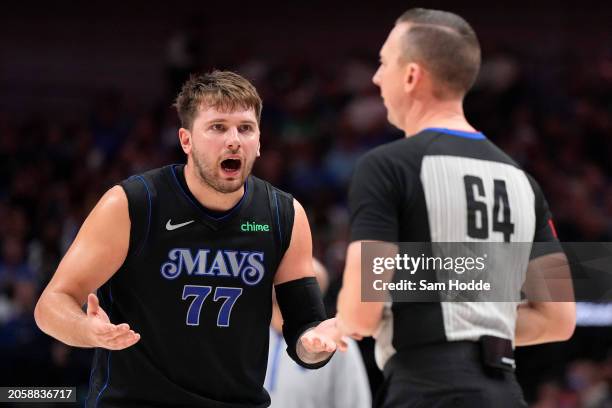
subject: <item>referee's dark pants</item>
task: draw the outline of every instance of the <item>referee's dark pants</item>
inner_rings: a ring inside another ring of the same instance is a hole
[[[396,353],[386,364],[384,370],[385,380],[375,399],[374,408],[433,408],[460,407],[481,408],[497,407],[504,408],[527,407],[513,371],[486,367],[482,361],[479,343],[462,341],[416,347],[409,350]]]

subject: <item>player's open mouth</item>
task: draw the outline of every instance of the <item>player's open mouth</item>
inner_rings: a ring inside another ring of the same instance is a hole
[[[233,159],[226,159],[221,162],[221,168],[225,173],[230,174],[235,174],[239,172],[241,168],[241,160],[239,159],[235,159],[231,158]]]

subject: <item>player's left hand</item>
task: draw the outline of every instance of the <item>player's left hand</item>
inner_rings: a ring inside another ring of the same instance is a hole
[[[341,351],[346,351],[347,347],[347,344],[336,325],[336,318],[332,318],[324,321],[315,327],[307,331],[300,337],[300,341],[306,351],[309,353],[333,352],[337,349]]]

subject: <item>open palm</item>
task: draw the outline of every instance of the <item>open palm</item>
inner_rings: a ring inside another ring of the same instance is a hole
[[[89,339],[89,343],[95,347],[100,347],[112,350],[119,350],[124,349],[133,345],[140,340],[140,335],[132,330],[126,322],[118,325],[111,323],[109,317],[105,311],[100,307],[98,297],[94,294],[89,294],[87,307],[86,330],[86,335]]]
[[[322,322],[314,328],[308,331],[301,336],[300,339],[305,349],[310,353],[331,352],[337,349],[341,351],[346,351],[347,347],[347,343],[342,338],[342,336],[336,325],[336,317]]]

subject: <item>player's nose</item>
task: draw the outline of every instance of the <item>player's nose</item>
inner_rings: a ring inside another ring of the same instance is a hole
[[[225,139],[225,143],[226,147],[231,149],[235,149],[239,148],[241,144],[240,141],[238,129],[236,127],[232,127],[226,132]]]

